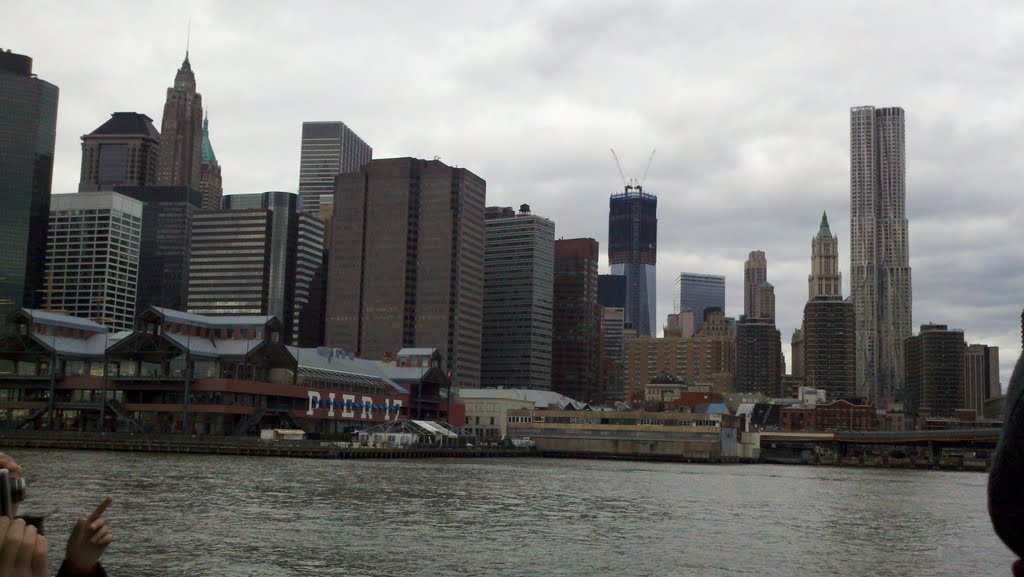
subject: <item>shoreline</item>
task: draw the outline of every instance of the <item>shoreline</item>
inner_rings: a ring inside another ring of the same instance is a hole
[[[11,435],[9,431],[0,436],[0,444],[6,448],[109,451],[156,453],[219,455],[325,459],[519,458],[554,458],[648,462],[667,462],[714,465],[746,465],[769,464],[821,467],[932,470],[987,473],[990,465],[984,460],[960,462],[932,463],[926,461],[866,462],[851,460],[844,462],[808,462],[774,459],[710,461],[668,456],[654,458],[644,455],[576,453],[498,446],[464,447],[353,447],[346,443],[327,441],[264,441],[254,438],[185,438],[181,437],[108,434],[16,433]]]

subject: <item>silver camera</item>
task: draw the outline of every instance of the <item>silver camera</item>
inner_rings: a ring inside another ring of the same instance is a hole
[[[23,478],[14,478],[7,469],[0,469],[0,516],[13,517],[13,510],[15,505],[24,500],[25,494],[25,482]]]

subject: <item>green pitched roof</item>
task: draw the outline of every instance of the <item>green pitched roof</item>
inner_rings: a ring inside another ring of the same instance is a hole
[[[209,140],[208,123],[208,115],[203,119],[202,134],[202,163],[207,164],[217,164],[216,157]]]
[[[831,238],[833,236],[830,230],[827,218],[827,215],[824,211],[823,214],[818,235],[818,237]],[[204,129],[204,152],[205,150],[205,131]],[[205,151],[204,153],[204,159],[205,157]]]

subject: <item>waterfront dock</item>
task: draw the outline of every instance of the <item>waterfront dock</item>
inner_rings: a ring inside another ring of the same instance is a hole
[[[267,441],[246,437],[218,437],[204,438],[164,435],[134,435],[115,433],[100,434],[21,432],[0,432],[0,445],[6,450],[14,448],[173,453],[328,459],[406,459],[429,458],[506,458],[532,455],[532,449],[524,448],[491,446],[469,447],[411,447],[391,448],[351,446],[347,443],[308,440],[298,441]]]

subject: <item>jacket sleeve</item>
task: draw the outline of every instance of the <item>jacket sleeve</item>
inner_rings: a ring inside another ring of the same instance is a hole
[[[56,577],[107,577],[107,574],[99,562],[90,573],[72,573],[71,568],[66,558],[62,563]]]

